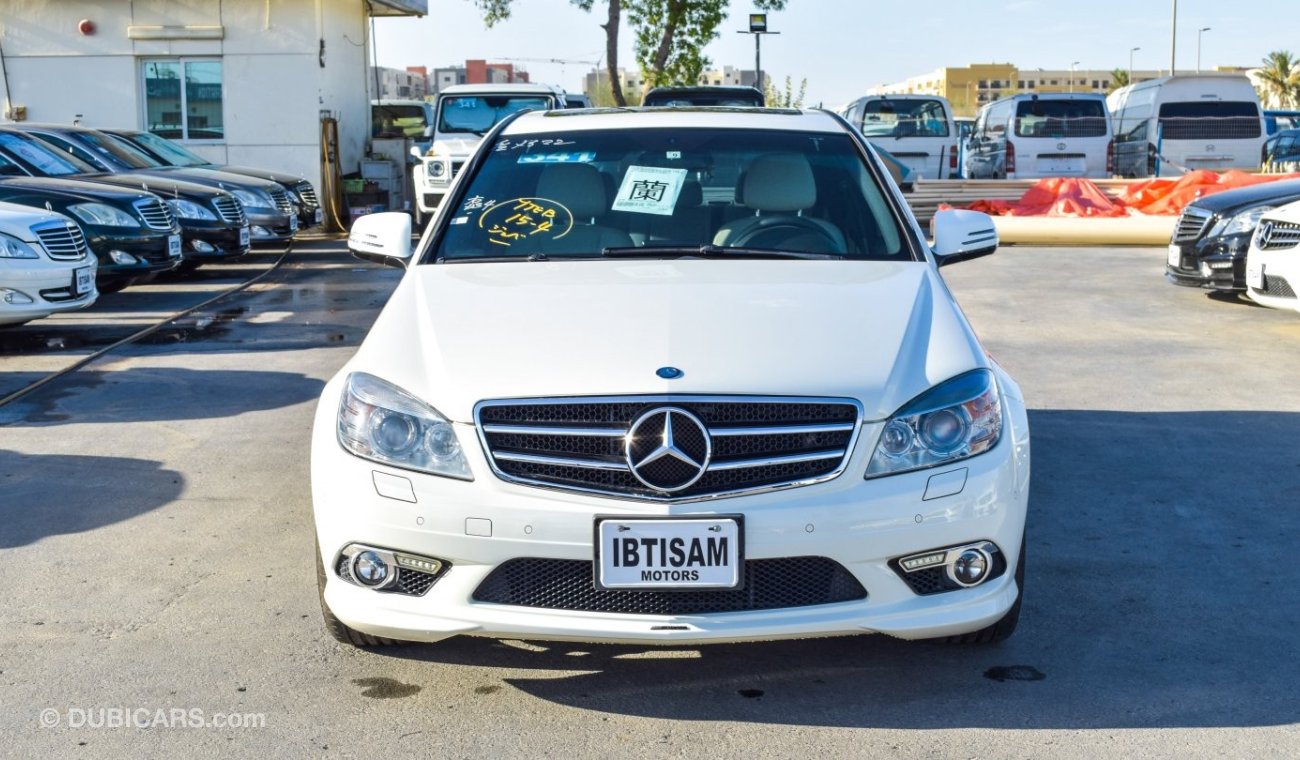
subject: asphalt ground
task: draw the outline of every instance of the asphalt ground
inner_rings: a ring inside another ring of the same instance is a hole
[[[0,417],[0,755],[74,757],[343,756],[576,757],[1289,757],[1300,749],[1300,663],[1294,643],[1300,605],[1300,564],[1293,561],[1300,524],[1300,317],[1165,284],[1161,248],[1012,248],[943,271],[987,348],[1020,381],[1031,410],[1034,457],[1025,607],[1017,635],[997,647],[952,647],[872,637],[666,649],[472,639],[363,652],[336,644],[322,629],[316,599],[308,479],[308,437],[315,400],[324,382],[354,350],[401,273],[348,259],[337,241],[304,243],[258,285],[2,408]],[[104,342],[184,308],[271,265],[269,251],[236,265],[199,270],[200,278],[127,289],[87,311],[0,332],[0,396],[71,363]]]

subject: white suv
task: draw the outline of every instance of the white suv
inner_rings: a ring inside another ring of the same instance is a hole
[[[844,120],[829,113],[700,108],[607,112],[553,111],[520,115],[491,132],[414,252],[406,214],[377,214],[357,221],[348,245],[360,257],[405,266],[407,272],[357,353],[323,390],[312,435],[312,481],[322,606],[328,629],[341,641],[365,646],[396,640],[434,641],[455,635],[673,644],[881,632],[912,639],[1000,640],[1013,632],[1020,608],[1030,462],[1028,424],[1020,390],[983,350],[940,276],[938,265],[993,252],[998,238],[989,217],[971,211],[940,212],[930,246],[871,148]]]
[[[1248,297],[1264,306],[1300,312],[1300,302],[1297,298],[1296,288],[1300,288],[1300,202],[1295,202],[1267,212],[1258,221],[1246,259],[1246,284]]]
[[[98,297],[95,281],[97,262],[87,247],[81,228],[74,222],[61,214],[42,211],[26,206],[0,202],[0,326],[14,326],[55,313],[83,308],[92,304]]]

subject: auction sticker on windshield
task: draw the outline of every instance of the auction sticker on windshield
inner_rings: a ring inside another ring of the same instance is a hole
[[[664,215],[672,215],[687,174],[687,169],[638,166],[629,166],[611,209],[618,211]]]
[[[598,518],[596,524],[596,585],[608,589],[656,590],[685,590],[707,588],[736,588],[741,585],[743,560],[741,520],[739,516],[709,516],[700,518]]]

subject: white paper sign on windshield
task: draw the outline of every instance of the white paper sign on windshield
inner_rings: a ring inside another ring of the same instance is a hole
[[[686,169],[634,166],[628,168],[612,206],[612,210],[661,215],[672,215],[674,207],[681,192],[687,173]]]

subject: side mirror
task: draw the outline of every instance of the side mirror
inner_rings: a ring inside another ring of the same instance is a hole
[[[943,210],[936,212],[931,224],[934,241],[931,248],[940,266],[985,256],[994,253],[998,245],[998,234],[991,217],[981,212],[966,210]]]
[[[404,269],[412,254],[411,230],[412,226],[411,217],[405,212],[381,212],[360,217],[352,225],[348,238],[348,249],[356,258]]]

